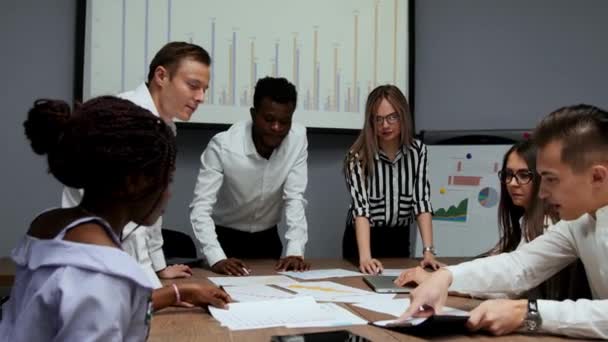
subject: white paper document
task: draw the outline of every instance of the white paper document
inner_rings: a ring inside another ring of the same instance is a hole
[[[243,302],[265,301],[275,299],[293,298],[298,295],[266,285],[247,285],[245,286],[228,286],[223,289],[231,296],[234,301]]]
[[[392,276],[397,277],[406,269],[404,268],[402,269],[384,269],[380,275],[385,276]]]
[[[316,303],[313,297],[297,297],[293,298],[264,301],[237,303],[230,303],[227,309],[223,309],[215,308],[210,306],[209,309],[212,316],[220,322],[222,326],[225,326],[232,330],[240,330],[266,328],[270,327],[285,326],[292,324],[301,324],[314,322],[329,321],[333,319],[330,313],[321,309],[320,304]]]
[[[270,285],[295,283],[296,281],[288,277],[281,275],[274,275],[270,276],[242,276],[238,277],[234,276],[218,277],[209,277],[208,279],[216,285],[219,286],[234,286],[257,285]]]
[[[397,317],[404,313],[407,308],[409,307],[410,301],[408,298],[402,298],[398,299],[394,299],[383,301],[369,302],[354,304],[355,306],[372,311],[383,313]]]
[[[288,284],[279,284],[278,286],[294,292],[300,295],[313,297],[319,301],[344,302],[352,303],[355,302],[366,302],[370,300],[369,298],[362,298],[366,296],[378,296],[373,292],[367,291],[329,281],[318,281],[316,282],[303,282]]]
[[[324,321],[302,323],[296,324],[288,324],[286,328],[294,328],[317,327],[330,327],[354,325],[364,325],[368,323],[368,321],[363,319],[337,304],[333,303],[322,303],[320,305],[322,310],[332,317],[332,319]]]
[[[305,280],[311,280],[331,278],[344,277],[360,276],[363,274],[361,273],[343,269],[339,269],[326,269],[297,272],[293,271],[279,272],[281,274],[300,279]]]
[[[350,303],[365,303],[372,302],[372,303],[392,300],[397,294],[383,294],[373,293],[368,295],[361,295],[349,297],[344,297],[340,298],[339,302]]]
[[[384,301],[370,302],[354,304],[353,305],[361,308],[382,313],[383,313],[397,317],[401,316],[406,310],[409,307],[410,301],[408,298],[401,298],[399,299],[395,299]],[[452,315],[467,316],[470,314],[466,311],[465,311],[449,307],[444,307],[440,315]]]

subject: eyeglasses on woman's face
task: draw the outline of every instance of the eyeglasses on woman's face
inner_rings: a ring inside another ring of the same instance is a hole
[[[509,184],[515,177],[517,184],[524,185],[529,183],[535,178],[535,173],[529,170],[519,170],[515,172],[508,170],[503,171],[499,171],[498,176],[501,182],[505,184]]]
[[[373,116],[373,119],[376,125],[382,125],[385,121],[389,124],[394,124],[398,122],[400,118],[398,113],[394,113],[384,116],[377,115],[377,114]]]

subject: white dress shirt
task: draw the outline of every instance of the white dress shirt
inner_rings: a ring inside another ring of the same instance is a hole
[[[306,202],[304,195],[307,184],[307,148],[306,127],[293,122],[290,131],[278,148],[273,151],[268,160],[260,156],[255,147],[252,135],[252,120],[247,120],[235,124],[226,131],[214,136],[201,156],[201,165],[194,193],[194,199],[190,206],[190,217],[195,235],[202,245],[202,251],[210,266],[227,257],[217,239],[215,224],[247,232],[260,232],[279,223],[283,207],[285,210],[287,230],[285,237],[288,243],[284,255],[303,256],[307,237],[307,224],[305,213]]]
[[[475,294],[505,292],[521,292],[535,287],[578,258],[582,260],[594,300],[581,299],[576,301],[567,300],[563,301],[538,300],[538,309],[542,319],[541,332],[566,335],[571,337],[608,339],[608,261],[608,205],[596,211],[596,217],[586,214],[574,221],[560,221],[544,234],[512,252],[475,260],[458,265],[446,267],[452,272],[453,278],[452,286],[463,290],[467,293]]]
[[[162,216],[158,220],[153,226],[138,226],[132,222],[128,223],[123,231],[123,236],[127,238],[122,242],[122,248],[137,260],[153,283],[155,288],[159,288],[163,286],[155,273],[167,267],[164,255],[162,249],[163,242],[161,228],[162,230]],[[155,115],[159,117],[159,114],[146,84],[143,83],[134,90],[117,95],[119,97],[130,101],[148,110]],[[62,198],[62,207],[73,207],[78,205],[82,199],[82,190],[66,187],[64,187]],[[167,123],[175,134],[176,128],[174,122]]]
[[[528,291],[506,292],[488,292],[471,294],[466,290],[475,287],[470,283],[476,280],[474,279],[460,279],[457,283],[453,283],[448,290],[451,291],[463,294],[468,294],[475,298],[484,299],[514,299],[521,298],[527,295],[529,296],[532,292]],[[524,218],[520,217],[519,222],[522,232],[522,236],[516,250],[528,243],[525,236],[528,236],[527,229]],[[548,226],[544,229],[544,233],[552,228],[553,222],[549,216],[545,216],[544,221]],[[491,252],[491,255],[496,255],[496,252]]]
[[[74,221],[53,239],[45,240],[26,235],[12,252],[12,258],[17,266],[14,285],[8,302],[3,305],[3,316],[0,322],[0,341],[20,342],[24,341],[143,341],[147,338],[151,314],[151,304],[152,284],[132,257],[118,248],[73,242],[63,240],[64,234],[71,228],[90,221],[97,221],[105,227],[116,242],[120,243],[105,221],[99,218],[89,217]]]

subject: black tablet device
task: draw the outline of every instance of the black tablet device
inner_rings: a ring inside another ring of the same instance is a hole
[[[271,338],[271,342],[371,342],[371,340],[346,330],[341,330],[337,331],[322,332],[312,333],[306,333],[290,335],[278,336],[274,336]]]
[[[465,326],[470,316],[456,315],[434,315],[419,323],[413,323],[405,321],[397,324],[377,324],[381,322],[373,322],[371,325],[411,335],[420,336],[462,335],[471,333]]]

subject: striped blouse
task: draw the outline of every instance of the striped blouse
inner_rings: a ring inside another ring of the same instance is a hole
[[[407,227],[419,213],[432,212],[432,208],[430,200],[430,187],[427,170],[427,147],[418,140],[414,140],[411,146],[403,146],[392,162],[381,150],[374,158],[374,174],[369,176],[362,169],[356,155],[349,154],[350,161],[348,167],[346,179],[351,197],[351,204],[348,214],[347,222],[353,222],[354,218],[361,216],[368,218],[371,226]]]

